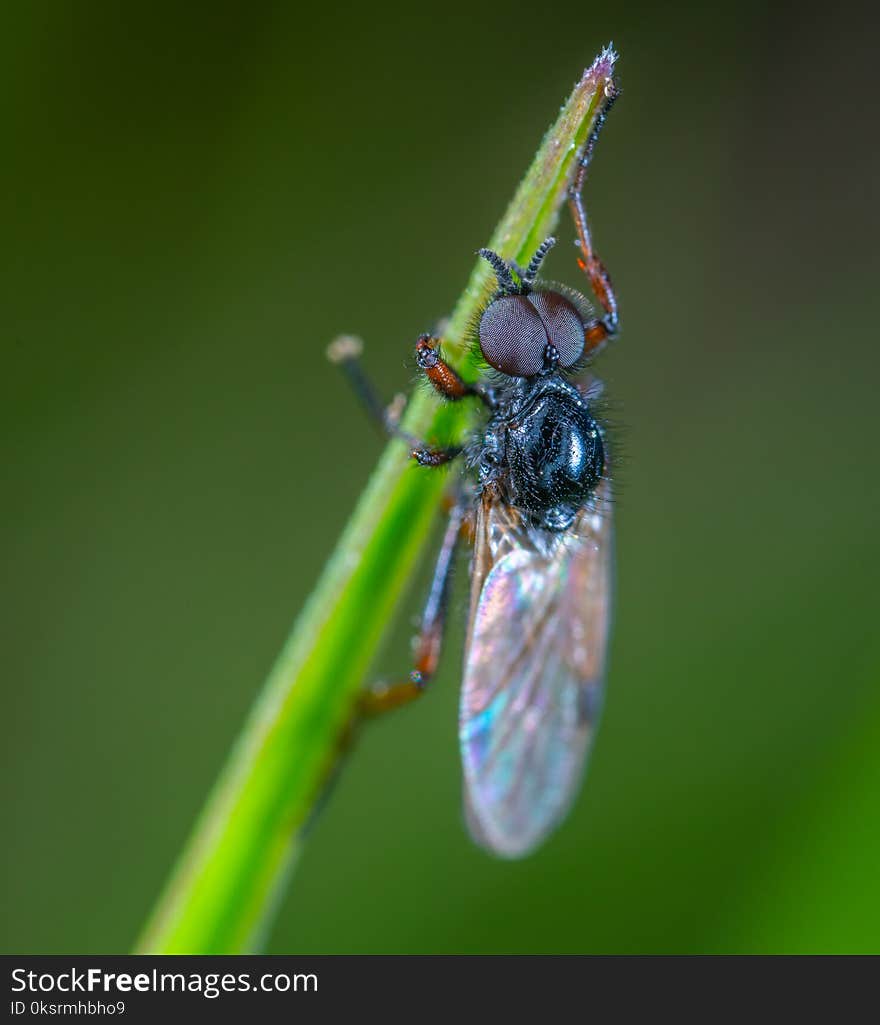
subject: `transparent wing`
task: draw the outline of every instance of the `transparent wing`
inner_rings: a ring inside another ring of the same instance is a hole
[[[460,712],[460,740],[464,774],[465,806],[469,827],[476,842],[501,856],[518,857],[530,852],[566,814],[582,777],[585,759],[601,708],[611,601],[613,548],[610,498],[604,481],[588,508],[583,511],[570,532],[559,537],[522,526],[512,509],[489,496],[477,511],[471,605]]]

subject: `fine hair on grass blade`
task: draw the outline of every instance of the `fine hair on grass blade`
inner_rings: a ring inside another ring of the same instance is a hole
[[[428,541],[446,482],[445,475],[412,467],[406,446],[396,439],[388,444],[319,580],[268,677],[136,948],[141,953],[239,953],[258,949],[295,862],[306,825],[339,756],[340,741],[386,627]],[[600,111],[617,56],[609,46],[587,67],[545,138],[487,246],[507,259],[525,264],[555,226],[575,171],[578,156]],[[444,352],[466,375],[476,373],[466,343],[467,329],[495,287],[492,269],[479,258],[444,332]],[[402,426],[417,437],[463,438],[475,412],[450,403],[443,404],[421,390],[410,400]]]

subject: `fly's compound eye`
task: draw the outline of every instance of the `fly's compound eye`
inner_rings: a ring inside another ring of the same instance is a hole
[[[547,339],[557,351],[559,367],[566,369],[574,365],[583,353],[585,342],[584,324],[579,313],[572,303],[558,292],[547,291],[531,293],[527,298],[532,303],[539,315],[547,333]]]
[[[532,377],[554,364],[566,369],[575,363],[583,351],[585,341],[583,321],[574,306],[561,294],[549,291],[500,297],[491,303],[484,313],[479,326],[479,340],[483,356],[492,367],[510,377]]]
[[[513,295],[497,298],[485,311],[479,325],[479,340],[483,356],[492,367],[507,375],[517,377],[531,377],[543,370],[547,335],[540,317],[526,296]]]

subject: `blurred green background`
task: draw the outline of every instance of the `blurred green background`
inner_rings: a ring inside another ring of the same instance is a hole
[[[323,354],[326,340],[343,330],[365,335],[368,363],[390,395],[410,386],[412,340],[448,311],[542,135],[583,66],[613,37],[624,93],[598,149],[588,195],[598,245],[620,289],[623,337],[596,369],[609,385],[625,457],[618,508],[618,599],[607,707],[586,786],[568,822],[537,855],[520,863],[495,862],[470,845],[461,823],[456,725],[460,624],[430,697],[367,732],[309,842],[270,936],[271,952],[880,951],[880,749],[876,278],[878,143],[871,116],[876,29],[853,10],[804,5],[369,5],[359,9],[269,3],[193,5],[100,3],[9,6],[0,47],[4,128],[2,290],[2,786],[3,950],[22,952],[118,952],[131,946],[269,668],[382,448]],[[410,622],[422,598],[417,585],[377,669],[406,670]],[[578,285],[574,259],[559,246],[547,272]],[[463,564],[456,603],[464,616]]]

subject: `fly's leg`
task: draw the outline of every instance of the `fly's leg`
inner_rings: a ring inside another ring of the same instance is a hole
[[[462,451],[462,446],[450,446],[444,448],[416,447],[411,452],[411,457],[415,459],[419,465],[429,467],[439,467],[455,459]]]
[[[375,684],[364,690],[358,698],[354,713],[342,730],[338,740],[337,757],[322,786],[322,792],[306,826],[316,819],[316,812],[324,803],[338,775],[342,757],[349,755],[356,744],[359,724],[366,720],[407,704],[423,693],[439,662],[445,631],[451,574],[455,553],[461,540],[465,538],[473,541],[473,519],[465,514],[465,501],[459,495],[449,510],[449,518],[433,574],[432,582],[415,643],[415,666],[406,680]]]
[[[604,87],[604,95],[595,123],[579,160],[578,170],[569,192],[569,204],[577,231],[578,263],[589,279],[591,287],[605,314],[587,322],[585,329],[585,355],[593,353],[617,334],[619,317],[617,300],[609,274],[594,249],[582,195],[595,145],[608,113],[619,94],[612,80],[608,78]]]
[[[364,372],[360,360],[363,350],[363,342],[359,337],[352,335],[341,335],[333,340],[327,347],[326,354],[330,361],[341,368],[353,390],[371,418],[390,435],[401,437],[398,422],[402,412],[401,403],[396,400],[386,407],[380,399],[378,392]]]
[[[357,711],[364,717],[372,717],[409,703],[424,692],[439,663],[446,624],[451,574],[455,553],[465,528],[465,516],[462,500],[458,499],[451,509],[417,636],[415,640],[414,667],[405,681],[374,684],[362,693]]]
[[[463,500],[459,496],[452,505],[415,644],[414,667],[407,680],[371,685],[360,697],[357,710],[360,718],[372,717],[409,703],[423,693],[439,662],[445,628],[451,573],[455,552],[467,525]],[[355,391],[371,415],[389,434],[406,442],[410,447],[412,456],[421,466],[436,467],[447,463],[461,453],[462,447],[435,448],[424,444],[399,426],[401,411],[399,402],[385,408],[361,366],[362,342],[353,336],[340,336],[328,348],[328,358],[342,368]],[[474,396],[490,406],[495,402],[490,392],[478,385],[468,384],[442,357],[439,350],[439,340],[429,335],[421,335],[415,349],[417,364],[435,390],[451,402]]]
[[[479,384],[470,384],[464,381],[455,369],[441,357],[439,339],[426,334],[419,337],[415,352],[418,366],[438,394],[451,401],[458,401],[465,398],[473,397],[477,398],[490,408],[494,408],[495,400],[491,391]],[[437,450],[425,449],[413,452],[413,456],[422,465],[437,466],[449,461],[461,452],[461,447]]]
[[[447,400],[456,401],[469,397],[476,397],[491,409],[494,405],[494,399],[490,391],[478,384],[468,384],[461,377],[442,357],[440,350],[440,340],[432,336],[426,334],[419,337],[416,347],[416,362],[436,391]]]
[[[360,362],[363,345],[360,339],[354,336],[340,336],[328,346],[327,355],[331,361],[341,367],[353,389],[373,420],[389,435],[405,442],[410,449],[411,455],[420,465],[432,467],[444,465],[460,454],[461,450],[459,446],[439,448],[428,445],[400,427],[399,422],[402,411],[402,402],[396,401],[386,407],[379,398],[377,391],[364,372]]]

